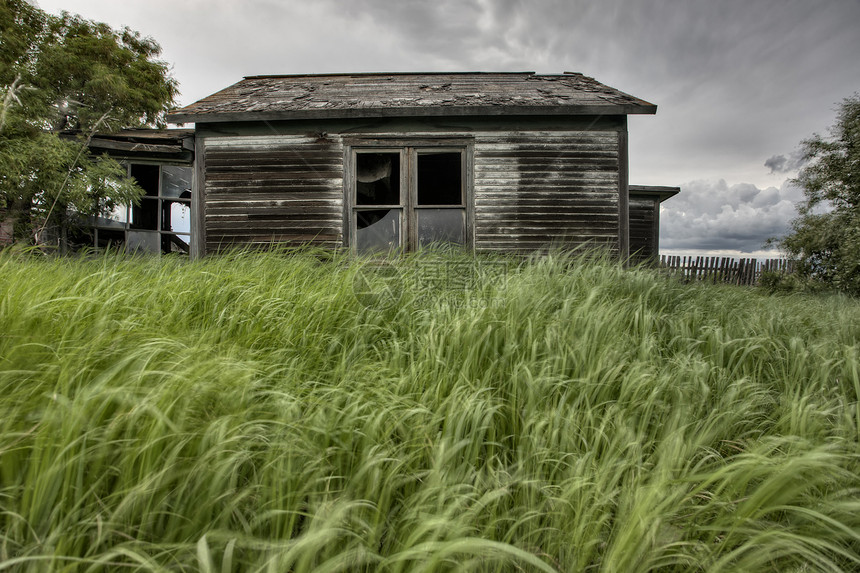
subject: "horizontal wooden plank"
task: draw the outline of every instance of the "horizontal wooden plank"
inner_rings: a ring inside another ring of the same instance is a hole
[[[617,176],[617,171],[606,165],[586,163],[565,163],[556,165],[552,163],[543,162],[532,165],[512,165],[499,168],[482,167],[474,171],[476,180],[488,178],[506,178],[510,179],[531,178],[542,178],[550,180],[556,180],[561,178],[582,177],[593,172],[603,177],[609,174]]]
[[[342,221],[342,210],[333,208],[325,209],[312,208],[302,209],[293,209],[289,210],[280,208],[272,209],[258,209],[241,212],[236,208],[231,209],[207,209],[205,216],[207,221],[245,221],[257,219],[267,219],[287,221],[317,221],[321,220],[332,221]]]
[[[236,171],[243,170],[251,172],[269,167],[285,169],[322,169],[342,171],[343,163],[341,155],[336,158],[328,158],[313,156],[300,156],[290,155],[271,158],[250,159],[234,158],[219,161],[207,162],[207,171]]]
[[[580,205],[592,206],[596,205],[617,206],[618,202],[616,197],[605,193],[592,193],[577,190],[564,193],[555,192],[546,194],[546,198],[538,197],[526,197],[519,194],[515,191],[502,194],[498,193],[492,196],[482,196],[476,201],[476,205],[480,204],[482,209],[500,207],[539,207],[552,208],[557,205],[575,206]]]
[[[305,235],[267,235],[265,236],[253,236],[238,238],[233,238],[206,242],[206,251],[212,253],[220,253],[236,247],[266,250],[264,249],[275,247],[292,247],[299,248],[308,246],[334,250],[342,246],[340,241],[336,239],[309,237]]]
[[[577,222],[561,222],[553,224],[544,223],[534,224],[515,222],[510,222],[483,227],[479,225],[476,226],[476,236],[489,237],[494,237],[500,240],[505,240],[505,235],[517,235],[524,234],[554,236],[578,235],[618,237],[617,226],[604,222],[597,222],[579,221]]]
[[[317,206],[303,206],[283,207],[259,206],[250,208],[241,204],[219,204],[218,206],[207,206],[207,214],[220,216],[239,215],[254,213],[271,213],[283,216],[291,215],[300,216],[328,215],[342,212],[341,206],[336,204]]]
[[[303,196],[313,202],[322,202],[318,205],[327,205],[333,208],[335,205],[342,206],[342,197],[333,194],[289,193],[285,194],[273,193],[255,193],[251,194],[233,193],[228,194],[219,194],[218,200],[211,203],[211,205],[223,208],[231,207],[240,208],[249,202],[270,207],[275,206],[285,206],[293,203],[295,199],[290,199],[286,204],[283,200],[287,197]]]
[[[552,206],[527,206],[505,205],[489,205],[483,206],[480,212],[476,212],[475,216],[489,219],[507,215],[514,216],[526,216],[547,214],[562,217],[580,214],[597,213],[607,213],[617,217],[618,211],[617,206],[610,205],[584,206],[572,204]]]
[[[234,194],[222,194],[227,196],[220,199],[213,199],[207,200],[207,208],[230,207],[266,208],[289,207],[321,207],[340,206],[343,202],[341,196],[333,194],[327,197],[315,197],[300,193],[290,193],[275,197],[273,193],[262,196],[251,196],[245,195],[238,201]]]
[[[476,219],[488,221],[494,221],[501,218],[524,219],[554,218],[564,220],[579,216],[587,216],[604,215],[618,219],[618,207],[593,206],[589,207],[571,206],[569,207],[560,207],[556,209],[538,208],[527,209],[505,208],[483,209],[475,214]]]
[[[560,150],[552,152],[509,150],[502,150],[496,151],[482,150],[481,154],[476,157],[476,165],[486,164],[494,160],[501,160],[505,162],[514,162],[519,165],[528,164],[534,165],[553,161],[574,164],[581,162],[600,164],[611,164],[617,166],[617,157],[593,157],[584,155],[580,153]]]
[[[302,135],[292,134],[253,135],[206,137],[205,141],[207,150],[212,149],[243,147],[268,149],[273,147],[286,146],[331,146],[340,144],[340,136],[324,136],[320,133],[307,133]]]
[[[215,165],[207,164],[207,173],[230,172],[280,171],[287,172],[318,171],[331,171],[336,172],[338,176],[342,176],[343,170],[342,161],[328,161],[306,160],[300,159],[293,161],[286,161],[270,160],[256,160],[253,162],[225,162]]]
[[[219,172],[207,172],[206,177],[207,182],[213,183],[231,181],[272,181],[277,180],[289,182],[311,180],[338,181],[341,176],[341,172],[330,170],[326,171],[320,170],[257,170],[255,171]]]
[[[240,242],[257,243],[290,241],[299,242],[310,242],[317,243],[321,242],[336,243],[340,241],[340,234],[326,234],[299,232],[294,233],[263,232],[263,233],[236,235],[212,235],[212,239],[207,239],[207,245],[216,245],[228,243],[234,244]]]
[[[574,148],[563,148],[523,151],[515,149],[501,148],[496,149],[490,148],[485,148],[475,154],[476,162],[481,164],[486,163],[502,164],[509,162],[528,160],[539,160],[547,158],[559,158],[571,161],[589,161],[608,160],[617,161],[617,149],[599,148],[590,151]]]
[[[207,197],[210,192],[228,192],[233,191],[237,193],[246,192],[261,192],[265,193],[282,191],[287,192],[332,192],[336,191],[342,193],[342,180],[327,179],[325,180],[299,180],[295,181],[285,180],[250,181],[231,181],[227,182],[219,181],[206,182],[206,188]]]
[[[551,229],[556,230],[560,228],[578,228],[583,226],[613,229],[617,233],[618,221],[617,216],[594,214],[585,214],[563,218],[559,217],[553,218],[549,216],[539,217],[505,216],[491,219],[487,218],[474,221],[477,229],[489,229],[505,227],[512,227],[538,229]]]
[[[221,170],[232,167],[237,168],[245,168],[252,170],[260,166],[273,165],[284,165],[288,166],[295,165],[324,165],[334,168],[343,166],[343,154],[322,155],[312,154],[294,154],[281,154],[257,157],[232,156],[219,159],[206,159],[207,169]]]
[[[572,192],[588,193],[592,188],[596,192],[605,192],[607,188],[613,187],[617,188],[617,184],[609,178],[598,179],[593,177],[579,180],[569,179],[551,182],[529,181],[523,181],[491,179],[476,180],[476,195],[482,190],[486,189],[490,191],[499,192],[506,190],[513,192],[519,190],[539,192],[539,191]]]
[[[593,238],[581,237],[549,238],[522,236],[508,242],[476,242],[476,249],[480,251],[491,250],[507,252],[520,252],[531,253],[543,249],[578,247],[592,247],[611,248],[614,252],[617,248],[617,237],[611,238]]]
[[[542,175],[546,177],[555,177],[561,174],[571,173],[575,174],[588,169],[590,165],[595,165],[597,171],[605,172],[605,165],[593,164],[586,162],[539,162],[532,164],[525,164],[511,161],[494,165],[490,164],[480,164],[476,166],[474,171],[477,177],[492,176],[496,174],[501,177],[512,177],[521,175],[532,176]]]
[[[493,134],[485,132],[474,135],[476,146],[504,146],[508,147],[547,146],[559,146],[618,145],[618,139],[615,132],[544,132],[531,132],[527,134],[513,134],[507,133]]]
[[[586,188],[564,188],[560,190],[556,188],[546,189],[546,198],[536,197],[525,197],[519,194],[516,188],[506,189],[497,187],[492,195],[482,195],[476,198],[476,205],[480,204],[483,208],[491,208],[495,206],[521,206],[550,207],[557,205],[591,204],[618,205],[617,196],[611,194],[604,191],[591,191]],[[541,193],[538,187],[532,187],[530,193],[535,194]]]
[[[287,141],[275,142],[268,144],[258,144],[245,141],[236,141],[229,143],[221,141],[216,144],[215,140],[207,138],[204,152],[207,158],[214,157],[228,156],[234,154],[266,154],[299,152],[297,153],[331,152],[341,151],[343,146],[334,141],[312,142],[303,143]]]
[[[342,232],[341,226],[322,226],[318,224],[315,225],[254,223],[248,222],[222,222],[214,223],[207,221],[207,233],[215,235],[242,235],[274,233],[285,234],[298,233],[329,234],[337,234]]]

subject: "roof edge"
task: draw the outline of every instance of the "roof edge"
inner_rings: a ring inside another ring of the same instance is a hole
[[[542,76],[583,75],[567,71],[563,74],[538,74],[533,71],[499,72],[477,71],[441,72],[436,72],[342,72],[305,74],[270,74],[243,76],[243,79],[263,79],[296,78],[309,77],[313,78],[326,77],[348,77],[397,76],[468,75],[538,75]]]
[[[676,195],[680,192],[680,187],[666,186],[636,185],[628,185],[628,194],[631,196],[635,195],[642,196],[658,197],[661,203],[666,200]]]
[[[221,112],[199,113],[169,113],[166,120],[173,124],[196,123],[216,123],[244,121],[268,121],[314,119],[361,119],[391,117],[441,117],[482,116],[487,117],[510,116],[562,116],[655,114],[658,106],[643,101],[643,104],[615,104],[575,106],[551,106],[547,107],[525,106],[429,107],[334,109],[263,112]]]

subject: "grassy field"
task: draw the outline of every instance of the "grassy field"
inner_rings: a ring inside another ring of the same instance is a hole
[[[109,257],[77,260],[25,257],[0,254],[0,571],[81,571],[324,572],[343,571],[788,572],[860,570],[860,302],[838,297],[767,296],[746,288],[685,285],[648,272],[554,256],[527,263],[440,255],[409,258],[392,270],[340,258],[323,262],[312,254],[236,254],[197,262]]]

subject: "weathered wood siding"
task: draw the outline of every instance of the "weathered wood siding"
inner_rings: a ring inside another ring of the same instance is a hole
[[[563,129],[542,128],[529,131],[518,125],[479,130],[464,123],[463,129],[407,129],[325,125],[328,134],[317,136],[293,133],[276,135],[208,133],[203,146],[204,167],[200,171],[203,208],[202,226],[207,254],[232,245],[262,245],[275,242],[292,244],[307,243],[335,247],[343,245],[344,221],[344,139],[372,138],[376,135],[390,139],[407,141],[431,137],[468,139],[473,150],[470,174],[473,185],[470,229],[476,251],[527,252],[552,246],[571,247],[586,244],[605,246],[618,253],[620,233],[626,238],[626,217],[620,217],[619,189],[626,169],[623,145],[625,123],[611,119],[582,120],[582,127]]]
[[[659,200],[631,197],[629,201],[630,250],[632,260],[639,262],[656,261],[658,247],[657,242],[659,219]]]
[[[475,232],[476,250],[522,252],[545,248],[550,245],[569,247],[586,244],[607,246],[617,253],[619,236],[619,133],[612,131],[545,132],[512,134],[476,133],[474,162]]]
[[[211,137],[205,139],[203,175],[205,243],[208,254],[234,245],[307,244],[334,247],[341,245],[343,226],[343,149],[339,139],[322,136],[277,135],[271,136]]]

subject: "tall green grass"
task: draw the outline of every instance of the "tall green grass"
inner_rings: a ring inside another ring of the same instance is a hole
[[[384,275],[370,263],[309,253],[236,253],[195,262],[109,257],[64,260],[0,255],[0,571],[363,571],[727,571],[845,571],[860,570],[860,303],[844,298],[768,297],[748,289],[682,285],[644,270],[624,270],[611,263],[553,255],[524,263],[437,253],[409,258]],[[394,296],[356,298],[356,284],[383,281]]]

